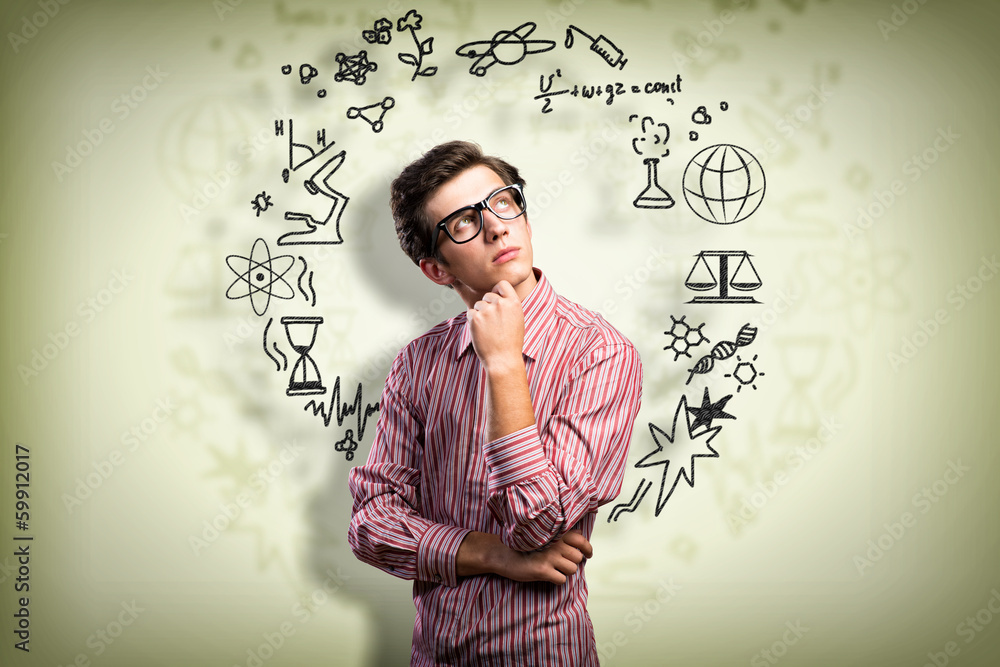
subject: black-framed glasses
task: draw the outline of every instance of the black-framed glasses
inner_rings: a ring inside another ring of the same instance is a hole
[[[497,189],[481,202],[459,209],[443,219],[435,226],[431,241],[431,255],[435,255],[440,231],[444,231],[454,243],[459,244],[470,242],[480,234],[484,225],[483,208],[488,209],[497,217],[503,220],[514,220],[526,212],[526,202],[521,184],[514,184]]]

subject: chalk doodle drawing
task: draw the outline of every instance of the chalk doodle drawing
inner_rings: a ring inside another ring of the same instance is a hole
[[[317,69],[310,64],[304,62],[299,68],[298,72],[299,80],[302,85],[308,85],[319,73]],[[290,75],[292,71],[292,67],[289,63],[281,67],[282,74],[286,75]],[[321,98],[326,97],[326,89],[321,89],[317,91],[317,96]]]
[[[705,326],[705,322],[694,328],[685,321],[686,315],[678,319],[671,315],[672,324],[671,328],[663,333],[671,337],[671,342],[662,349],[671,349],[675,353],[674,361],[678,360],[682,354],[691,359],[689,349],[710,341],[700,330]]]
[[[261,213],[271,208],[272,204],[270,196],[267,195],[266,191],[263,191],[255,197],[251,202],[253,209],[256,213],[256,217],[259,217]]]
[[[284,213],[285,220],[305,222],[306,229],[288,232],[279,237],[277,245],[320,244],[339,244],[343,242],[340,232],[340,219],[350,199],[332,187],[329,181],[347,158],[344,150],[334,153],[335,141],[327,144],[325,131],[317,132],[317,144],[322,147],[318,152],[308,145],[296,142],[294,136],[293,119],[287,119],[288,156],[288,167],[282,170],[282,180],[287,184],[291,174],[305,168],[302,189],[296,191],[300,199],[293,202],[294,211],[292,207]],[[285,135],[285,121],[275,120],[275,136]]]
[[[357,448],[358,444],[354,439],[352,429],[346,429],[344,439],[335,442],[335,450],[339,452],[341,451],[345,452],[345,459],[351,462],[354,458],[354,452]]]
[[[707,112],[706,106],[698,106],[692,115],[692,120],[695,124],[706,125],[711,124],[712,118]]]
[[[701,407],[688,407],[688,412],[696,418],[691,427],[692,431],[696,431],[700,425],[710,429],[713,419],[736,419],[733,415],[726,413],[724,409],[732,395],[728,395],[716,402],[711,402],[708,388],[705,387]]]
[[[550,40],[528,40],[538,25],[529,21],[512,30],[500,30],[489,40],[470,42],[462,45],[455,51],[458,56],[474,59],[469,71],[473,75],[481,77],[485,75],[488,69],[496,64],[513,65],[521,62],[529,55],[546,52],[555,48],[555,42]]]
[[[666,190],[659,185],[657,171],[659,158],[651,157],[643,160],[647,168],[647,185],[636,197],[633,202],[633,207],[647,209],[665,209],[670,208],[675,204],[675,200]]]
[[[391,109],[395,104],[394,98],[387,96],[380,102],[362,107],[350,107],[347,112],[348,119],[360,118],[369,124],[375,133],[381,132],[384,126],[383,119],[387,111]],[[382,110],[377,119],[373,120],[362,112],[379,107]]]
[[[415,80],[417,76],[431,77],[439,71],[436,66],[423,67],[423,57],[433,53],[433,36],[423,41],[418,40],[415,32],[421,28],[422,16],[412,9],[405,15],[397,21],[397,32],[409,31],[417,48],[417,54],[403,53],[398,53],[398,59],[403,63],[414,67],[414,71],[411,77],[411,81]]]
[[[732,224],[748,218],[760,205],[765,193],[765,177],[761,165],[753,155],[744,149],[730,144],[718,144],[704,149],[694,156],[685,169],[682,181],[685,199],[693,212],[706,221],[721,225]]]
[[[670,127],[665,123],[656,123],[652,117],[648,116],[643,116],[640,122],[640,135],[633,138],[631,143],[633,151],[641,157],[644,153],[642,149],[652,146],[660,146],[653,151],[659,154],[658,157],[667,157],[670,151],[666,147],[666,143],[670,136]],[[633,114],[628,117],[630,123],[640,118],[637,114]],[[647,137],[650,129],[653,130],[652,137]],[[652,139],[651,144],[646,144],[648,138]],[[662,132],[655,130],[660,127],[664,128]]]
[[[539,94],[534,96],[534,100],[543,100],[542,113],[550,113],[552,109],[552,97],[567,94],[573,98],[594,99],[603,99],[606,106],[611,106],[615,100],[622,96],[637,94],[655,95],[662,96],[663,101],[673,106],[675,102],[672,94],[681,93],[682,77],[678,74],[673,81],[648,81],[643,84],[628,84],[621,82],[596,83],[590,85],[577,83],[560,90],[552,90],[555,79],[563,77],[561,69],[557,69],[554,74],[548,75],[546,84],[546,75],[540,76]]]
[[[689,378],[685,384],[690,384],[691,380],[695,374],[704,374],[710,372],[714,367],[716,361],[721,361],[731,358],[735,353],[737,348],[748,346],[755,340],[757,333],[757,328],[747,323],[740,328],[735,341],[721,341],[714,346],[709,354],[702,357],[689,371]]]
[[[744,362],[738,354],[737,357],[737,366],[731,374],[727,374],[723,377],[733,377],[740,383],[737,387],[737,394],[745,386],[751,386],[755,391],[757,388],[755,382],[758,377],[762,377],[766,374],[757,370],[753,363],[757,361],[758,355],[754,355],[750,362]]]
[[[387,44],[391,43],[392,35],[392,23],[389,19],[381,18],[375,21],[372,30],[363,30],[362,35],[363,39],[370,44]]]
[[[287,357],[278,346],[276,342],[272,340],[271,344],[275,353],[281,357],[281,361],[270,352],[268,345],[268,332],[273,322],[273,318],[269,318],[268,322],[265,326],[262,338],[264,352],[276,365],[276,372],[287,371]]]
[[[378,67],[376,63],[369,61],[365,50],[361,50],[357,55],[349,56],[345,53],[340,53],[336,54],[335,59],[339,66],[338,72],[334,76],[334,80],[337,82],[347,81],[359,86],[366,83],[368,74],[377,71]]]
[[[341,403],[341,378],[338,376],[334,384],[330,399],[329,405],[311,400],[305,405],[304,410],[312,410],[314,416],[320,416],[327,428],[335,415],[338,427],[343,425],[344,420],[351,415],[356,415],[357,422],[355,431],[358,441],[363,441],[369,418],[379,410],[379,403],[368,404],[363,401],[363,387],[359,381],[353,404]],[[365,405],[364,410],[361,405]]]
[[[696,408],[698,426],[692,425],[690,409],[685,396],[681,396],[676,409],[669,434],[651,422],[648,426],[656,448],[635,464],[634,468],[647,468],[663,466],[660,488],[654,514],[659,516],[682,477],[692,489],[695,483],[695,458],[718,458],[718,453],[710,444],[722,427],[710,427],[711,418],[705,423],[706,413],[701,412],[702,408]],[[615,520],[624,512],[634,512],[652,484],[643,478],[629,502],[616,505],[609,514],[608,522]],[[691,463],[678,465],[675,473],[671,474],[670,469],[671,460],[685,461],[689,459]],[[712,405],[709,403],[708,414],[712,414]],[[665,451],[668,444],[671,452]],[[721,402],[723,406],[728,397]]]
[[[622,70],[627,62],[622,51],[613,43],[603,35],[599,35],[596,39],[575,26],[571,25],[566,30],[565,47],[568,49],[572,47],[574,43],[574,39],[573,32],[576,31],[591,42],[590,50],[600,55],[609,66]]]
[[[327,391],[323,385],[319,370],[310,353],[315,343],[318,326],[323,323],[323,317],[308,317],[290,316],[281,318],[280,322],[284,327],[288,341],[292,348],[299,356],[292,369],[286,394],[292,396],[323,394]]]
[[[295,295],[294,288],[283,278],[293,266],[295,259],[290,255],[283,255],[272,258],[266,242],[262,238],[258,238],[252,247],[249,257],[230,255],[226,257],[226,263],[237,277],[227,290],[226,297],[233,300],[249,297],[253,310],[260,317],[266,313],[272,297],[280,299],[292,299]]]
[[[686,303],[695,304],[707,303],[718,304],[750,304],[759,302],[750,295],[734,295],[729,293],[729,288],[741,292],[749,292],[759,289],[762,285],[761,279],[750,259],[751,255],[745,251],[701,251],[696,256],[696,260],[685,282],[686,287],[694,291],[705,292],[717,289],[717,294],[696,296]],[[729,268],[729,258],[739,258],[739,263],[730,278]],[[710,261],[716,265],[718,276],[711,270]]]

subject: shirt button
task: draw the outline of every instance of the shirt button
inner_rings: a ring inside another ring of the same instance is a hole
[[[439,583],[443,580],[442,579],[439,573],[434,575],[434,580],[438,583]]]

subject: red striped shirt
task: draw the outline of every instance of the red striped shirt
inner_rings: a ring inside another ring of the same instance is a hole
[[[412,665],[598,665],[594,634],[586,607],[587,591],[583,567],[562,585],[516,582],[493,574],[457,579],[454,559],[461,541],[471,529],[496,534],[511,548],[522,551],[537,550],[576,526],[590,539],[598,506],[614,499],[620,491],[631,433],[641,399],[641,362],[636,348],[600,316],[557,295],[540,271],[538,283],[523,303],[525,330],[523,353],[536,424],[487,443],[486,375],[472,346],[464,312],[434,328],[405,347],[394,360],[382,395],[375,442],[365,465],[352,468],[349,479],[354,504],[348,539],[356,557],[396,576],[414,580],[415,621]]]

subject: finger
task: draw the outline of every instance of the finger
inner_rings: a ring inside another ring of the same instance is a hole
[[[506,280],[500,280],[494,287],[492,291],[502,297],[509,297],[516,296],[516,293],[511,284]]]
[[[573,530],[566,533],[562,538],[565,543],[579,550],[585,557],[590,558],[593,556],[593,549],[591,544],[578,530]]]
[[[556,562],[555,566],[557,570],[567,576],[567,577],[576,573],[579,570],[577,562],[570,560],[564,560],[566,559]]]

